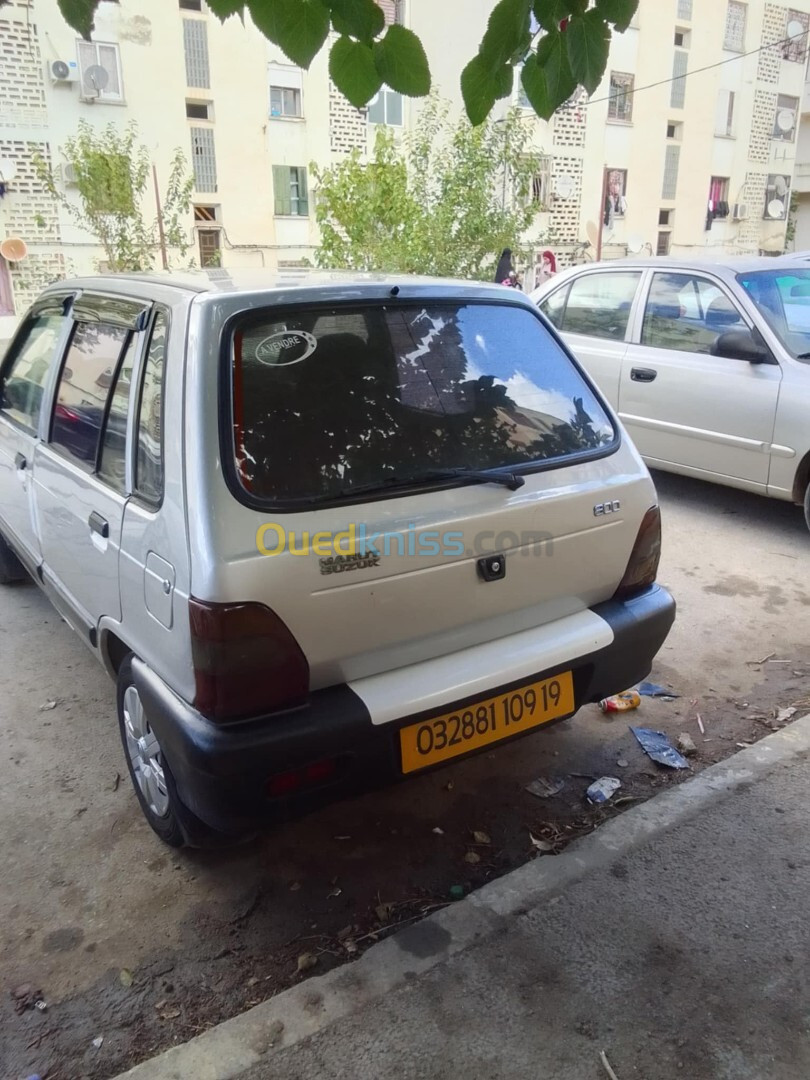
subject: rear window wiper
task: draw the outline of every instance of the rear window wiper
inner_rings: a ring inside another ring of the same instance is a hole
[[[503,485],[512,490],[516,490],[525,484],[525,478],[513,472],[493,472],[482,470],[460,468],[451,469],[437,469],[413,476],[398,476],[392,475],[380,478],[378,481],[343,489],[337,495],[342,498],[349,498],[359,494],[399,487],[417,486],[429,482],[438,482],[455,478],[476,480]]]

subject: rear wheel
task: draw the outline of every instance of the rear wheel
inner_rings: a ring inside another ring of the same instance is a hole
[[[0,534],[0,584],[8,584],[26,579],[28,575],[24,567],[4,538]]]
[[[809,482],[805,493],[804,504],[804,512],[807,525],[810,530],[810,484]]]
[[[132,655],[123,661],[119,670],[117,700],[120,732],[131,780],[142,811],[148,822],[159,838],[172,847],[191,846],[209,846],[218,835],[183,805],[179,798],[172,773],[156,734],[150,724],[132,674]]]

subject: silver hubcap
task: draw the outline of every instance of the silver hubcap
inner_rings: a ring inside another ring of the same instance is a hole
[[[169,808],[169,797],[162,760],[162,753],[159,743],[148,722],[137,689],[130,685],[125,691],[123,708],[126,739],[126,748],[138,786],[150,810],[159,818],[167,815]]]

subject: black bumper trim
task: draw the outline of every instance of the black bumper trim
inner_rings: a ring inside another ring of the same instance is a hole
[[[149,719],[163,747],[183,802],[204,822],[224,832],[239,832],[259,822],[292,818],[344,795],[402,779],[398,730],[432,713],[414,714],[395,722],[374,726],[363,702],[347,684],[315,692],[306,707],[234,725],[216,725],[179,698],[141,660],[133,660],[133,675]],[[492,695],[565,670],[573,670],[576,708],[623,690],[645,678],[675,619],[675,601],[662,587],[654,586],[628,602],[607,601],[591,609],[611,626],[615,638],[610,645],[585,656],[504,685],[491,688]],[[336,759],[338,767],[333,778],[321,787],[281,799],[267,798],[266,787],[269,777],[323,759]],[[481,697],[447,704],[443,712]]]

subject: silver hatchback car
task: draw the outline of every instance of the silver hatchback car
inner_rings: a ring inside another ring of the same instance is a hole
[[[525,296],[499,287],[407,278],[242,278],[221,272],[215,281],[204,275],[98,277],[52,285],[27,314],[0,368],[0,580],[10,582],[28,570],[118,684],[118,721],[135,792],[149,824],[170,845],[195,844],[293,814],[355,789],[407,776],[548,724],[645,676],[673,621],[675,603],[656,583],[661,521],[650,475],[612,413],[545,319]]]

